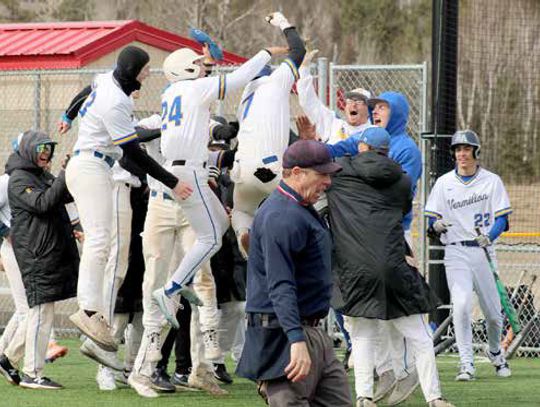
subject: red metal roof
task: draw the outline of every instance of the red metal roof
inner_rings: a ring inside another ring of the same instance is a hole
[[[193,40],[148,25],[136,20],[125,21],[79,22],[30,23],[10,24],[0,24],[0,70],[47,69],[57,69],[80,68],[105,55],[132,42],[137,41],[167,51],[173,51],[182,47],[189,47],[201,52],[201,46]],[[246,61],[243,57],[224,51],[224,64],[237,64]]]

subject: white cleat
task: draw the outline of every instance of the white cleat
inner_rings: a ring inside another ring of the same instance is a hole
[[[374,402],[378,402],[387,396],[395,387],[397,382],[393,370],[389,370],[384,372],[380,375],[373,399]]]
[[[128,378],[128,383],[141,397],[150,398],[157,398],[159,395],[152,387],[151,379],[141,375],[137,375],[133,371]]]
[[[80,348],[80,352],[85,356],[95,361],[100,364],[117,371],[122,371],[124,367],[122,362],[119,360],[116,352],[109,352],[104,350],[94,342],[91,339],[87,338],[83,343]]]
[[[112,369],[101,365],[99,365],[98,370],[96,375],[96,379],[99,389],[103,391],[111,391],[117,389],[116,383],[116,379]]]
[[[152,293],[152,298],[156,303],[165,318],[174,328],[179,329],[179,324],[176,318],[176,313],[180,303],[166,295],[164,288],[159,288]]]
[[[389,397],[387,401],[387,405],[392,406],[397,405],[403,402],[411,396],[419,384],[419,376],[415,368],[409,375],[402,379],[397,381],[396,385],[393,391]]]
[[[104,350],[111,352],[118,351],[118,345],[112,336],[110,330],[110,328],[102,314],[98,312],[94,313],[92,316],[88,316],[84,310],[80,309],[69,317],[69,318],[83,333],[91,339]]]
[[[461,365],[460,370],[457,375],[455,379],[456,381],[460,381],[467,382],[475,380],[475,370],[474,365],[470,364],[468,365]]]
[[[496,354],[491,353],[491,351],[486,351],[486,355],[492,364],[495,368],[497,376],[505,378],[511,376],[512,374],[511,370],[501,350]]]

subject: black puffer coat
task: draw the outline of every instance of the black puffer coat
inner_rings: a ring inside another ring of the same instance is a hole
[[[8,196],[12,214],[11,225],[11,237],[15,254],[23,279],[29,306],[33,307],[37,305],[62,300],[76,296],[79,260],[79,256],[68,215],[64,204],[70,200],[64,177],[64,171],[56,178],[48,172],[37,166],[37,146],[51,141],[44,133],[29,131],[22,137],[18,151],[10,156],[6,165],[6,171],[10,176],[8,187]]]
[[[339,286],[343,300],[343,306],[338,307],[345,315],[388,320],[410,315],[431,312],[439,302],[416,269],[407,264],[405,257],[405,244],[402,217],[411,209],[411,187],[409,178],[403,172],[399,165],[387,157],[370,151],[351,157],[344,157],[339,162],[344,169],[333,177],[332,185],[327,194],[330,212],[330,220],[335,246],[334,262]]]

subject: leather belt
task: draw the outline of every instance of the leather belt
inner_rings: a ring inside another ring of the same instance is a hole
[[[172,160],[172,165],[175,166],[184,166],[190,163],[186,160],[174,160],[173,162]],[[202,167],[205,168],[206,168],[207,164],[207,162],[203,162]]]
[[[115,160],[109,156],[98,151],[93,150],[87,151],[95,157],[103,160],[112,168],[115,162]],[[86,151],[84,150],[75,150],[73,154],[75,156],[82,154],[80,153]]]
[[[479,247],[478,242],[475,240],[470,240],[466,241],[461,241],[450,243],[448,244],[451,245],[459,245],[467,247]]]
[[[152,198],[153,197],[159,197],[165,200],[174,200],[174,198],[165,192],[155,191],[157,190],[151,190],[150,194]]]

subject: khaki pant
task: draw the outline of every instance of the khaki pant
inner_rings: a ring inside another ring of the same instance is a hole
[[[322,330],[318,328],[304,327],[304,332],[306,336],[306,341],[312,364],[308,376],[302,381],[294,383],[286,379],[269,380],[262,383],[261,391],[266,394],[268,403],[272,407],[352,407],[351,395],[347,377],[342,364],[335,355],[331,338]]]

